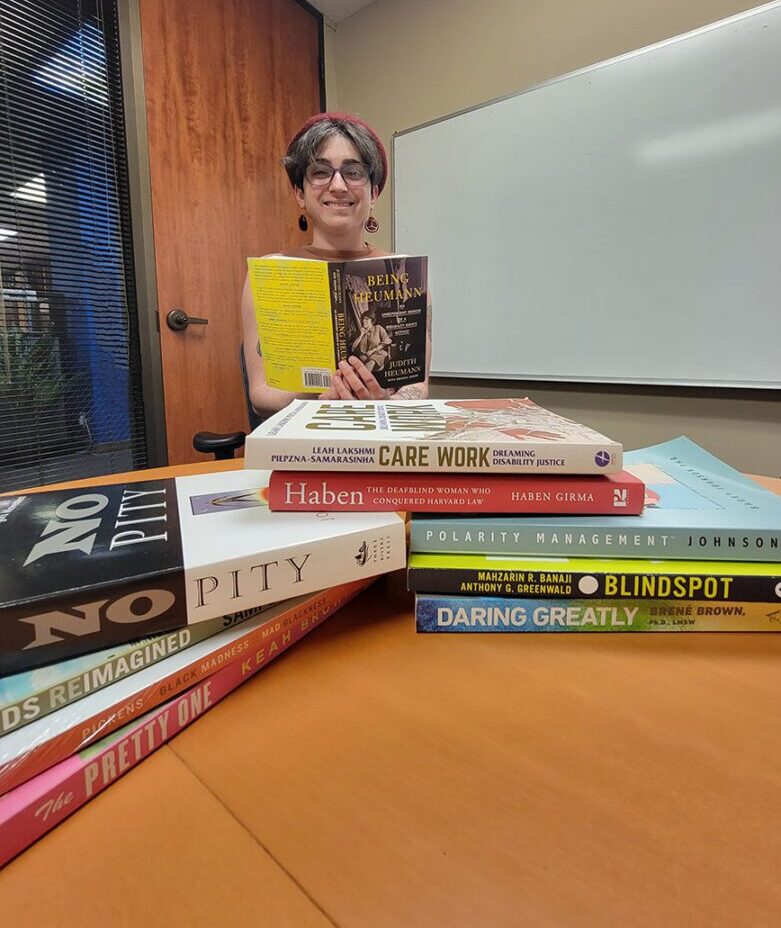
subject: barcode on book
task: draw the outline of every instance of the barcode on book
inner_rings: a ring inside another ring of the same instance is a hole
[[[329,369],[318,369],[302,368],[304,387],[321,387],[326,388],[331,386],[331,377]]]

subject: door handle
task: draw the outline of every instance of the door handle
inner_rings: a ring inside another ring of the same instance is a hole
[[[182,331],[192,324],[203,325],[208,325],[208,319],[193,317],[189,316],[187,312],[179,308],[174,308],[168,312],[166,319],[168,327],[175,331]]]

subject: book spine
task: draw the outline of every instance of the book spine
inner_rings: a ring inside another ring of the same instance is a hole
[[[410,537],[410,551],[431,553],[510,555],[627,558],[660,558],[674,560],[710,560],[779,562],[778,536],[776,532],[761,529],[737,533],[697,529],[685,531],[679,529],[631,526],[624,530],[617,526],[595,527],[588,524],[547,526],[539,521],[526,525],[484,518],[476,521],[437,519],[412,520]]]
[[[270,509],[278,511],[373,511],[454,512],[463,513],[465,509],[492,513],[599,514],[639,514],[644,507],[644,485],[635,479],[562,477],[542,478],[479,475],[472,477],[464,475],[446,476],[433,480],[417,475],[402,476],[383,473],[362,474],[338,472],[313,474],[306,471],[274,471],[269,482],[268,499]]]
[[[635,602],[640,600],[713,601],[722,603],[741,602],[763,603],[770,609],[774,602],[781,610],[781,566],[778,575],[746,575],[715,572],[710,574],[660,572],[634,573],[559,570],[553,561],[548,570],[526,569],[519,565],[519,570],[485,567],[478,568],[455,567],[450,568],[408,567],[408,589],[417,592],[479,596],[496,596],[511,599],[542,596],[548,598],[583,602],[594,600]]]
[[[213,636],[224,629],[247,619],[261,612],[263,607],[204,622],[169,633],[144,639],[135,645],[109,651],[104,658],[94,654],[94,662],[87,657],[81,659],[84,663],[68,677],[40,690],[33,689],[32,682],[35,678],[35,671],[28,674],[31,684],[24,694],[0,707],[0,736],[7,734],[53,712],[66,707],[85,697]]]
[[[284,550],[251,558],[245,557],[202,568],[185,568],[190,623],[200,622],[240,608],[246,609],[325,589],[334,585],[385,573],[405,567],[406,561],[406,541],[404,520],[397,518],[392,524],[343,533],[321,541],[287,546]]]
[[[328,262],[329,293],[333,324],[333,334],[335,358],[337,365],[342,360],[347,360],[350,354],[347,344],[347,327],[346,322],[347,298],[345,291],[344,264],[340,262]]]
[[[417,632],[432,633],[598,632],[711,631],[781,631],[781,615],[777,606],[758,603],[720,603],[699,601],[683,603],[673,600],[638,601],[620,604],[611,600],[585,601],[577,600],[512,599],[500,597],[466,597],[417,594],[415,602]]]
[[[0,799],[0,867],[70,815],[202,715],[210,708],[322,622],[347,601],[349,597],[335,600],[330,611],[315,612],[309,620],[277,634],[258,647],[245,650],[214,674],[81,754],[68,758]]]
[[[122,699],[93,716],[77,718],[67,729],[53,725],[45,738],[26,746],[14,757],[0,764],[0,795],[20,785],[67,757],[83,749],[97,740],[210,675],[239,655],[265,651],[272,653],[289,644],[311,627],[314,616],[328,616],[368,586],[369,579],[328,589],[280,614],[271,629],[264,624],[205,656],[201,655],[190,664],[178,666],[174,672],[165,673],[165,664],[161,665],[161,677],[141,690],[130,693],[125,692]]]
[[[523,451],[529,457],[517,458],[512,455],[520,450],[505,444],[447,441],[406,440],[383,436],[382,440],[362,441],[358,430],[353,439],[335,438],[313,430],[312,437],[298,438],[279,436],[272,438],[267,435],[248,440],[245,458],[246,466],[254,469],[324,471],[368,471],[452,473],[541,474],[596,475],[616,474],[621,471],[622,453],[620,447],[609,443],[598,445],[555,445],[529,442],[524,444]]]

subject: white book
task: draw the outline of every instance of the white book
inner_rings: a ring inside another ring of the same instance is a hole
[[[269,511],[267,503],[268,471],[239,470],[169,479],[61,490],[12,498],[0,526],[0,546],[8,555],[0,570],[0,674],[14,672],[139,638],[401,568],[405,565],[405,533],[403,520],[395,513],[282,513]]]
[[[501,399],[354,401],[298,400],[261,424],[246,440],[245,466],[282,470],[478,472],[513,474],[614,474],[622,469],[622,445],[581,424],[544,409],[527,398]]]

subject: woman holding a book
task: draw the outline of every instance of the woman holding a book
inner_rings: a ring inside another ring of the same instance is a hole
[[[389,255],[365,241],[364,232],[377,232],[379,224],[372,214],[373,207],[387,180],[387,156],[381,140],[363,120],[349,114],[321,113],[308,119],[290,141],[283,161],[300,211],[299,226],[303,231],[312,230],[312,243],[284,253],[285,257],[310,258],[337,261],[384,257]],[[428,373],[431,345],[431,312],[428,306],[426,329],[425,369],[419,382],[407,385],[395,391],[381,387],[371,368],[378,368],[354,355],[342,361],[331,375],[330,387],[318,396],[322,399],[415,399],[428,397]],[[242,298],[245,361],[252,405],[264,419],[297,398],[314,398],[317,394],[288,392],[270,386],[267,382],[260,346],[250,283],[246,280]]]

